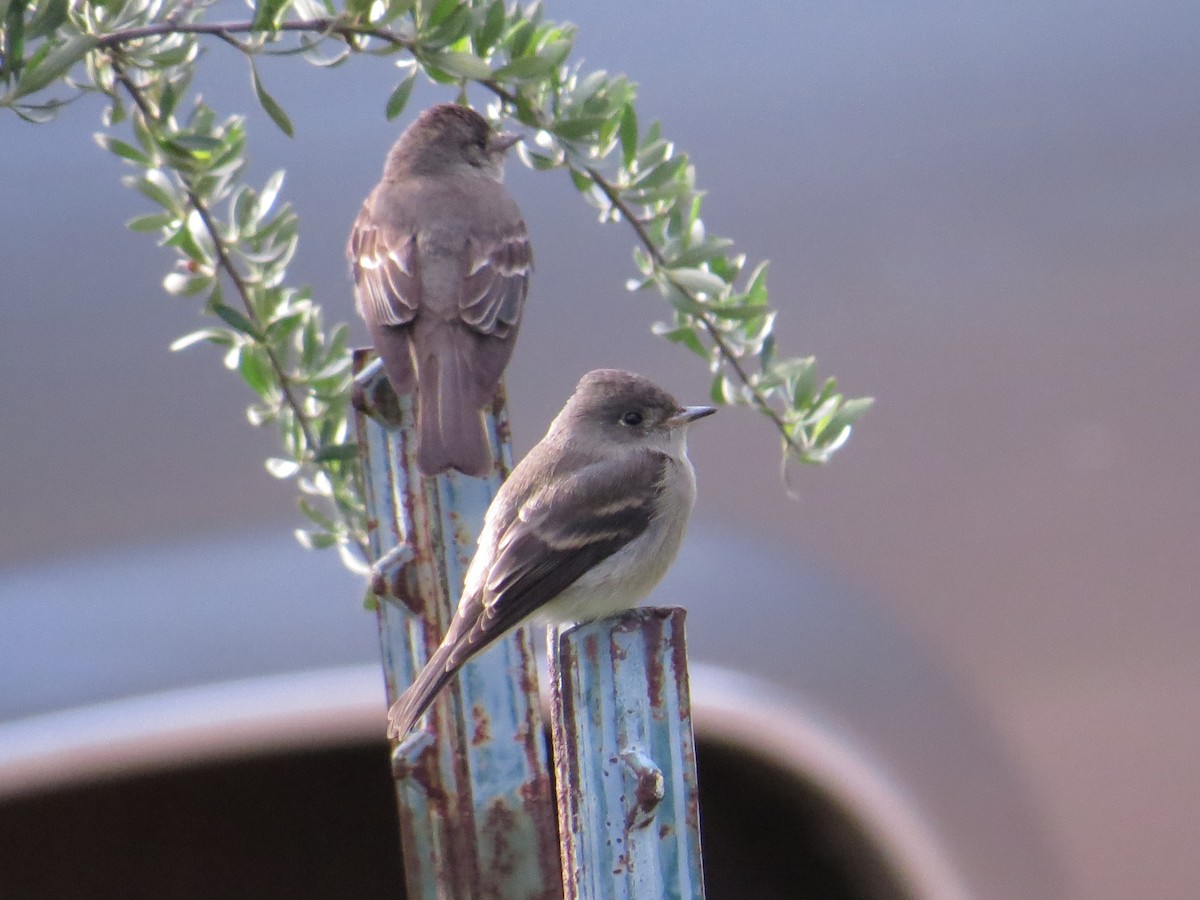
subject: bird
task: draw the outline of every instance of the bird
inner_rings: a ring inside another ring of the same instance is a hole
[[[353,224],[347,246],[359,314],[364,318],[388,379],[397,395],[417,395],[417,466],[424,475],[435,475],[454,469],[471,476],[487,476],[495,465],[481,411],[491,404],[503,372],[511,357],[521,320],[533,259],[526,222],[503,182],[503,159],[521,135],[495,131],[477,111],[455,104],[439,104],[424,111],[401,135],[387,155],[381,180],[368,195]]]
[[[641,375],[614,369],[599,369],[585,374],[541,441],[520,461],[488,507],[459,605],[440,645],[389,711],[388,737],[403,738],[465,662],[525,621],[546,624],[588,621],[609,616],[639,604],[668,571],[682,542],[696,494],[695,474],[685,446],[689,424],[716,411],[711,406],[681,406],[673,396]]]

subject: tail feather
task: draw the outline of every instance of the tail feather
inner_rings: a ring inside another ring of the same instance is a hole
[[[422,669],[414,681],[392,705],[388,713],[388,736],[393,739],[405,737],[429,707],[440,691],[457,673],[462,664],[448,665],[454,648],[443,644]]]
[[[493,458],[481,410],[495,389],[495,384],[480,384],[472,362],[477,349],[475,338],[463,329],[450,327],[441,329],[419,368],[418,443],[418,465],[425,475],[435,475],[454,468],[468,475],[480,477],[491,473]]]

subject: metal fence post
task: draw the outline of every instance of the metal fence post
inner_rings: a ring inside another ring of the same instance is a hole
[[[412,900],[555,900],[562,897],[553,796],[547,764],[532,643],[526,630],[521,628],[466,665],[426,716],[427,725],[392,749],[408,897]],[[356,389],[356,414],[370,541],[375,563],[375,590],[381,597],[378,616],[388,698],[394,700],[439,643],[459,597],[485,511],[512,462],[503,397],[498,398],[489,421],[490,436],[503,468],[485,480],[453,474],[428,479],[416,473],[411,400],[397,397],[380,377],[368,389]],[[362,372],[371,358],[368,351],[355,352],[355,372]]]
[[[704,897],[700,853],[699,808],[684,631],[685,610],[674,608],[639,608],[618,616],[551,633],[552,725],[565,891],[568,900],[681,900]]]

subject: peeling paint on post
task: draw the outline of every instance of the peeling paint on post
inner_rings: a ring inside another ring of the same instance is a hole
[[[704,897],[700,852],[699,808],[684,631],[685,610],[675,608],[644,608],[551,634],[552,722],[565,893],[569,900],[686,900]]]
[[[533,647],[527,631],[521,628],[469,663],[442,693],[416,731],[392,750],[408,898],[412,900],[555,900],[562,897],[554,806],[544,745]],[[487,506],[513,463],[502,395],[488,418],[493,450],[498,449],[502,469],[485,480],[454,473],[429,479],[417,474],[411,401],[397,397],[380,375],[355,388],[355,407],[374,568],[373,587],[379,596],[379,628],[389,704],[406,687],[438,644],[449,623]],[[356,373],[369,366],[369,351],[355,352]]]

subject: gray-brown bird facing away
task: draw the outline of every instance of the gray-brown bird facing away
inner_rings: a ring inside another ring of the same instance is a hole
[[[670,567],[681,544],[695,497],[695,474],[686,452],[687,425],[716,411],[708,406],[683,407],[669,394],[642,376],[618,370],[596,370],[585,375],[545,436],[515,468],[488,508],[476,553],[466,575],[463,596],[442,643],[389,712],[389,737],[404,737],[465,662],[525,620],[552,623],[588,621],[631,608],[645,598]]]
[[[389,153],[380,183],[371,191],[353,225],[347,249],[353,272],[358,310],[366,322],[392,387],[399,395],[417,394],[418,464],[422,472],[432,476],[453,468],[472,476],[488,475],[494,464],[481,413],[491,402],[514,347],[532,266],[532,253],[523,216],[502,182],[504,155],[520,136],[494,131],[479,114],[464,106],[445,104],[426,109],[402,134]]]

